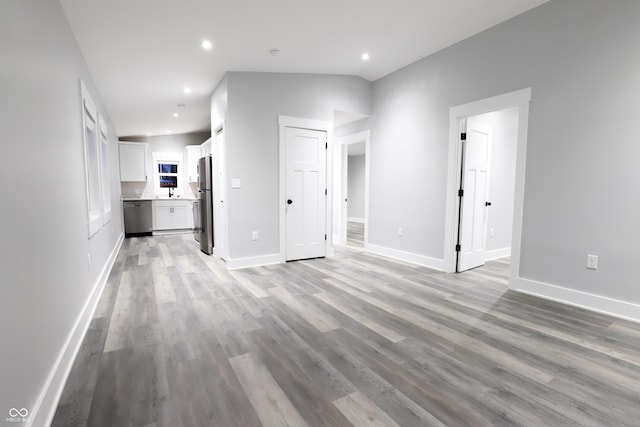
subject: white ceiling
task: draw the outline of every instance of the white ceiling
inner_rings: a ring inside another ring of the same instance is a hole
[[[174,134],[209,130],[209,96],[226,71],[247,71],[338,74],[356,75],[372,81],[549,0],[186,0],[60,0],[69,22],[119,136],[163,134],[170,128]],[[205,52],[199,45],[205,37],[213,42],[213,49]],[[363,62],[360,55],[367,51],[371,60]],[[191,87],[192,93],[187,95],[182,92],[185,86]],[[268,52],[279,48],[280,54],[274,57]],[[186,104],[186,108],[177,112],[177,104]],[[171,115],[180,112],[178,119]]]

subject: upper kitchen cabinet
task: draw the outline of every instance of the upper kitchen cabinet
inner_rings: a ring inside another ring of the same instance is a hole
[[[198,173],[197,169],[198,165],[198,161],[202,156],[202,149],[200,145],[186,146],[187,154],[187,176],[188,182],[197,182],[198,178]]]
[[[147,168],[147,151],[148,143],[120,142],[119,147],[120,181],[125,182],[146,182],[148,177]]]
[[[202,157],[212,155],[212,140],[210,137],[208,140],[201,144],[201,148],[202,152],[201,151]]]

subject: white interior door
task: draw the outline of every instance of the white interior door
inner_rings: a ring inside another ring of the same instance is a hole
[[[462,140],[463,146],[462,175],[461,179],[463,194],[461,201],[459,237],[459,246],[457,271],[463,271],[483,265],[485,261],[486,238],[488,209],[490,203],[488,198],[492,131],[490,127],[483,125],[472,120],[467,120],[466,140]]]
[[[325,132],[313,130],[287,127],[285,139],[285,159],[286,179],[285,183],[286,249],[286,261],[326,256],[326,168],[327,138]]]
[[[228,261],[228,226],[226,201],[227,197],[226,176],[226,159],[224,133],[223,128],[216,134],[216,152],[217,156],[216,169],[216,184],[214,190],[214,202],[216,206],[214,209],[215,220],[214,225],[214,246],[217,256]]]

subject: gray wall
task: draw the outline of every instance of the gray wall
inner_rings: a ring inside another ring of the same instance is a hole
[[[10,407],[26,407],[33,416],[34,405],[86,302],[122,231],[117,159],[117,137],[103,105],[58,2],[45,0],[22,0],[0,2],[0,81],[2,85],[0,105],[3,158],[8,159],[0,170],[0,182],[5,183],[5,200],[1,203],[0,266],[1,275],[0,298],[0,419],[5,418]],[[84,81],[99,111],[106,119],[109,131],[112,220],[88,240],[80,79]],[[90,268],[87,261],[88,253],[91,257]]]
[[[489,200],[493,203],[488,211],[487,232],[487,256],[493,257],[493,251],[511,249],[513,217],[517,142],[518,120],[518,108],[513,108],[475,116],[473,120],[491,127],[493,131],[490,166]],[[493,237],[489,234],[490,229],[494,232]]]
[[[347,208],[347,214],[348,218],[360,219],[364,220],[365,214],[365,155],[357,155],[353,156],[348,156],[348,167],[347,171],[348,175],[347,190],[348,199]]]
[[[632,133],[640,110],[640,50],[639,1],[562,0],[550,2],[394,73],[375,82],[371,148],[370,243],[438,258],[443,258],[443,240],[449,111],[450,107],[523,88],[533,87],[529,123],[520,275],[526,278],[640,304],[640,289],[637,285],[635,259],[640,252],[640,200],[629,192],[628,183],[640,182],[640,170],[637,166],[640,147]],[[595,271],[585,269],[586,253],[600,255],[600,269]],[[399,239],[395,233],[398,226],[404,226],[405,236]]]
[[[229,258],[238,258],[277,254],[279,250],[279,157],[278,116],[283,115],[332,122],[334,109],[365,114],[369,114],[371,102],[371,83],[357,77],[298,74],[285,74],[233,72],[227,74],[227,91],[221,91],[221,96],[228,94],[228,108],[226,118],[227,185],[228,190]],[[242,183],[242,189],[230,189],[230,180],[239,177]],[[250,237],[253,230],[259,231],[260,239],[254,242]],[[214,93],[213,105],[219,104]]]

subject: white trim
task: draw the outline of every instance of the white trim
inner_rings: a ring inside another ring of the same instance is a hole
[[[88,90],[81,79],[80,81],[80,88],[82,104],[82,132],[83,138],[84,160],[87,213],[88,238],[91,239],[104,225],[103,218],[104,208],[101,167],[102,169],[100,154],[101,144],[97,109]],[[95,136],[93,143],[95,146],[95,165],[91,162],[89,146],[90,142],[87,138],[87,129],[91,130]],[[92,178],[94,173],[99,189],[98,194],[94,194],[91,188]],[[99,212],[93,211],[93,202],[97,200],[99,207]]]
[[[332,227],[333,189],[332,185],[333,171],[333,144],[328,143],[333,139],[331,122],[293,117],[280,115],[278,117],[279,133],[279,194],[278,198],[279,202],[279,245],[280,263],[286,263],[286,227],[285,202],[284,204],[286,189],[286,158],[285,154],[286,140],[286,128],[290,127],[322,131],[326,132],[327,149],[326,158],[326,187],[328,192],[326,200],[326,223],[325,228],[327,236],[332,236],[333,232]],[[333,256],[333,249],[331,245],[331,239],[327,239],[325,243],[325,256]]]
[[[364,236],[364,244],[367,245],[369,241],[369,226],[368,228],[370,189],[370,150],[371,130],[367,129],[359,132],[338,138],[338,144],[341,149],[341,155],[340,159],[341,163],[340,174],[341,186],[340,190],[344,190],[344,183],[347,179],[348,145],[365,142],[365,179],[364,200],[365,208],[364,217],[362,221],[365,225]],[[340,223],[338,227],[338,233],[333,236],[339,244],[346,244],[346,222],[348,221],[346,209],[343,202],[344,194],[340,193],[337,200],[340,202]]]
[[[227,260],[226,265],[228,270],[236,270],[246,268],[256,267],[268,265],[279,264],[281,263],[280,253],[276,253],[278,254],[264,255],[252,257],[238,258],[233,259],[233,258]]]
[[[443,271],[443,260],[421,255],[381,246],[369,244],[365,246],[365,250],[372,253],[390,258],[395,259],[430,268],[439,271]]]
[[[170,229],[168,230],[162,230],[152,231],[152,235],[155,236],[167,235],[182,234],[193,234],[193,229]]]
[[[456,190],[459,186],[460,174],[460,154],[459,133],[462,120],[468,117],[509,108],[518,107],[519,111],[515,187],[512,235],[512,256],[510,272],[510,282],[514,281],[518,276],[520,260],[520,249],[522,233],[522,220],[524,193],[527,137],[528,127],[529,105],[531,98],[531,88],[527,88],[450,108],[449,118],[450,123],[449,140],[448,171],[446,193],[444,252],[443,268],[445,272],[455,272],[455,248],[457,233],[458,211],[458,199]]]
[[[110,255],[94,285],[93,289],[84,305],[73,326],[40,393],[31,413],[31,421],[28,426],[51,425],[67,379],[90,324],[105,286],[124,239],[124,233],[121,233]]]
[[[353,222],[365,224],[366,223],[365,218],[347,217],[347,222]]]
[[[100,170],[101,174],[100,179],[100,184],[102,196],[103,226],[110,222],[112,218],[111,193],[109,163],[109,150],[108,129],[102,114],[98,113],[98,147]]]
[[[227,150],[226,135],[226,121],[222,120],[212,133],[211,142],[211,153],[213,156],[213,183],[220,191],[213,191],[213,202],[215,205],[213,209],[214,231],[214,239],[213,254],[219,258],[226,261],[229,257],[230,244],[228,231],[229,225],[229,190],[227,176],[227,158],[226,154]],[[225,223],[222,225],[222,215],[225,219]]]
[[[508,247],[504,248],[497,249],[491,250],[489,250],[485,252],[485,261],[489,261],[512,256],[511,255],[511,247]]]
[[[584,292],[519,277],[510,284],[511,289],[523,293],[528,294],[582,308],[592,311],[635,322],[640,322],[640,305]]]

